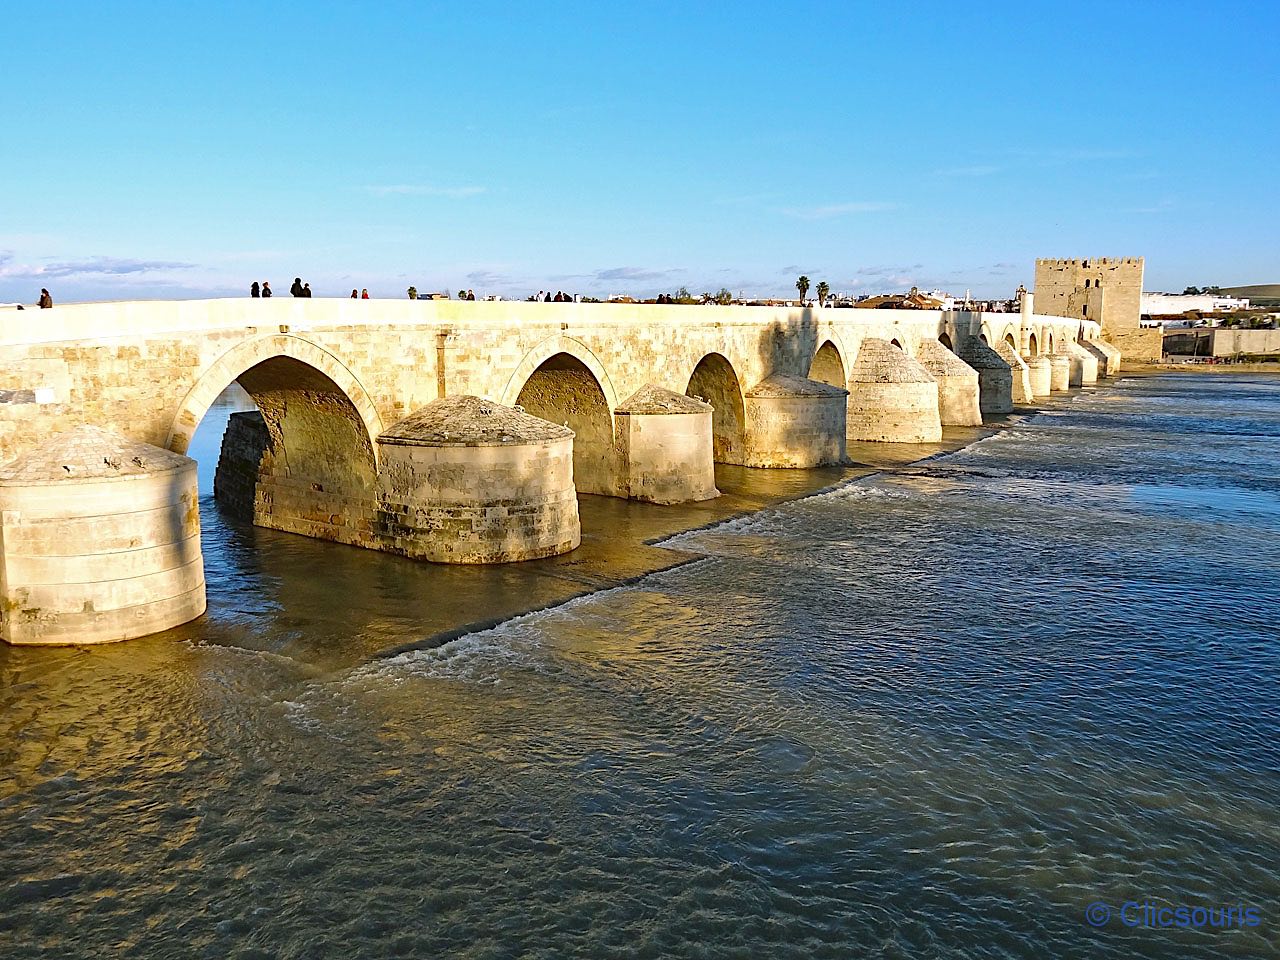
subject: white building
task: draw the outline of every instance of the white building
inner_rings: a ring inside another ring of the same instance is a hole
[[[1174,315],[1194,310],[1203,313],[1249,309],[1250,300],[1221,295],[1207,294],[1173,294],[1158,292],[1142,292],[1140,303],[1140,313],[1145,316]]]

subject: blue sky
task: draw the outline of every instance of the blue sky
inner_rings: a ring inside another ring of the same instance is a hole
[[[243,294],[251,280],[269,278],[279,293],[299,274],[321,295],[402,295],[406,286],[522,296],[545,287],[598,294],[718,290],[787,294],[800,271],[841,291],[882,292],[914,285],[996,296],[1031,281],[1036,256],[1146,255],[1148,289],[1182,289],[1186,284],[1280,282],[1279,74],[1270,45],[1280,30],[1278,3],[647,3],[26,3],[10,0],[4,8],[4,143],[0,150],[0,300],[33,301],[44,285],[60,300]]]

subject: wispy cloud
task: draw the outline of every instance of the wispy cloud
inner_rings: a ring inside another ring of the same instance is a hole
[[[646,281],[666,278],[679,271],[670,269],[664,270],[656,270],[640,267],[634,267],[625,266],[600,270],[590,276],[594,279],[600,281]]]
[[[490,288],[505,287],[515,282],[517,278],[504,274],[498,273],[485,269],[480,269],[465,274],[467,281],[477,287]]]
[[[410,184],[396,184],[392,185],[371,185],[364,188],[368,193],[378,197],[401,196],[423,196],[462,199],[486,193],[487,188],[480,186],[441,187],[432,185]]]
[[[898,204],[884,201],[851,201],[807,207],[797,207],[783,208],[780,212],[788,216],[804,220],[818,220],[857,214],[879,212],[896,209]]]
[[[30,279],[45,278],[54,279],[85,276],[111,276],[140,275],[155,272],[193,269],[197,264],[175,261],[131,259],[101,256],[35,265],[14,263],[12,253],[0,254],[0,277],[16,279]]]

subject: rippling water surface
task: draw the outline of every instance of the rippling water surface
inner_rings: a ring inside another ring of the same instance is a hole
[[[421,644],[425,619],[469,589],[465,571],[429,576],[407,561],[234,525],[204,504],[210,611],[200,622],[156,638],[81,650],[0,650],[0,954],[7,956],[339,957],[1274,957],[1280,933],[1280,496],[1280,380],[1201,376],[1130,379],[1051,404],[1041,413],[951,456],[893,471],[674,541],[706,559],[438,646],[380,658],[373,653]],[[1090,928],[1084,907],[1127,902],[1256,907],[1261,926],[1228,930]],[[485,583],[507,603],[531,587],[515,573]]]

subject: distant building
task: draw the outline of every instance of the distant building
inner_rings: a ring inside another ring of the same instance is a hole
[[[1167,316],[1181,314],[1191,311],[1210,313],[1240,310],[1247,310],[1251,307],[1249,299],[1216,294],[1174,294],[1158,292],[1142,292],[1140,311],[1143,316]]]
[[[857,303],[857,307],[864,309],[902,309],[945,310],[953,308],[954,299],[939,291],[929,294],[924,293],[913,287],[908,293],[884,295],[870,297]]]

